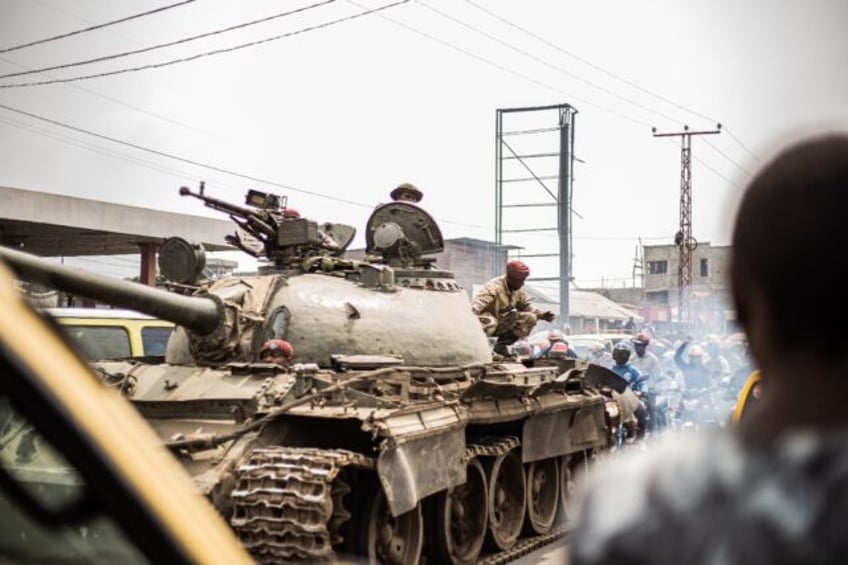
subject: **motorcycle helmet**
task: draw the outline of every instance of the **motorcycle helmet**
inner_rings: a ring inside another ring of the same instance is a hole
[[[564,358],[567,356],[568,348],[567,344],[563,342],[559,341],[554,343],[550,349],[549,356],[553,358]]]
[[[626,341],[619,341],[614,347],[612,353],[613,358],[617,364],[622,365],[626,364],[629,360],[631,353],[631,349],[629,345]]]
[[[701,358],[704,354],[704,349],[700,345],[694,344],[689,346],[686,350],[687,355],[691,358],[696,357]]]

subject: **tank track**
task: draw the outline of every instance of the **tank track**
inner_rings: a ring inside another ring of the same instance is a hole
[[[467,445],[465,454],[464,461],[467,462],[476,457],[485,456],[498,456],[506,453],[520,445],[520,440],[514,436],[488,436],[478,439],[475,443]]]
[[[372,469],[375,462],[366,456],[346,450],[329,450],[302,448],[269,447],[252,451],[248,461],[237,469],[237,482],[231,496],[234,506],[231,524],[242,544],[259,563],[276,563],[282,560],[307,561],[331,561],[334,557],[332,545],[340,542],[339,526],[350,518],[350,513],[343,504],[343,499],[350,491],[350,486],[338,476],[342,468],[349,466]]]
[[[544,546],[566,538],[570,532],[569,528],[565,526],[561,526],[546,534],[520,539],[515,546],[508,550],[493,554],[485,555],[477,562],[477,565],[501,565],[518,559]]]
[[[259,563],[278,563],[282,561],[332,562],[335,558],[334,545],[340,543],[339,527],[352,516],[342,501],[350,491],[350,486],[338,475],[345,466],[374,470],[375,461],[361,454],[345,450],[327,450],[307,448],[269,447],[254,450],[246,463],[238,467],[236,487],[231,494],[234,508],[231,524],[243,545]],[[560,527],[546,534],[522,539],[510,550],[481,556],[478,565],[499,565],[515,560],[568,535],[567,527]],[[481,438],[466,448],[465,459],[470,460],[476,457],[502,455],[521,444],[515,436],[494,436]]]

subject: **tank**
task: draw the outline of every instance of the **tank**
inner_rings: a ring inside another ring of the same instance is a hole
[[[568,518],[575,475],[610,445],[620,416],[608,392],[620,384],[613,372],[578,361],[555,359],[532,361],[495,357],[466,294],[449,272],[436,267],[436,256],[445,249],[440,227],[415,199],[401,198],[376,206],[365,227],[365,258],[345,258],[356,229],[343,224],[321,223],[298,216],[283,197],[250,191],[243,207],[207,196],[202,185],[197,192],[183,186],[179,193],[229,214],[238,227],[228,242],[265,261],[259,274],[196,282],[202,255],[192,243],[168,240],[170,252],[159,258],[161,271],[181,274],[168,291],[71,269],[7,248],[0,248],[0,257],[25,280],[169,320],[178,325],[168,344],[164,358],[98,361],[93,364],[102,381],[130,400],[192,476],[199,489],[224,516],[257,562],[326,561],[353,554],[380,563],[472,563],[491,553],[505,554],[560,535]],[[260,347],[270,339],[284,339],[294,347],[294,358],[287,366],[259,361]]]

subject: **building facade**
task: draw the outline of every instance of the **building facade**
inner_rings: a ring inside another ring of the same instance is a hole
[[[692,252],[691,305],[696,328],[708,333],[722,333],[727,331],[728,322],[734,318],[730,305],[728,269],[730,253],[730,246],[713,246],[708,242],[702,242]],[[644,299],[641,310],[644,317],[651,322],[670,323],[678,321],[679,269],[680,251],[677,245],[644,246],[643,253]]]

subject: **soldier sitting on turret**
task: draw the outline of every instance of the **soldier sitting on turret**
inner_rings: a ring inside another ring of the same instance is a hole
[[[527,292],[523,289],[524,283],[531,271],[524,262],[514,260],[507,263],[506,274],[490,280],[474,298],[472,310],[479,318],[487,335],[497,337],[494,352],[503,355],[508,355],[507,347],[530,333],[539,318],[551,322],[555,316],[551,311],[541,311],[532,307]]]

